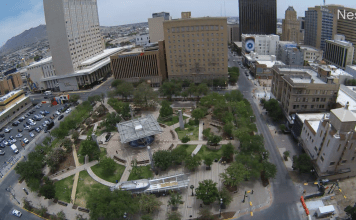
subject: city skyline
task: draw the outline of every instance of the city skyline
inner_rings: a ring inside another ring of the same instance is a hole
[[[213,16],[238,16],[238,0],[221,0],[217,1],[211,0],[197,0],[193,2],[185,0],[181,0],[179,4],[172,4],[174,0],[157,0],[153,2],[145,0],[137,0],[133,2],[121,2],[109,0],[98,0],[99,20],[101,26],[112,26],[144,22],[155,12],[166,11],[170,13],[173,18],[180,18],[180,11],[192,11],[194,17]],[[2,46],[7,40],[31,28],[45,23],[43,7],[43,0],[16,0],[12,1],[2,2],[0,9],[0,46]],[[296,11],[298,16],[303,16],[308,7],[312,7],[323,4],[323,0],[302,0],[297,2],[288,0],[290,1],[277,1],[277,17],[283,19],[285,10],[292,5]],[[336,4],[343,5],[347,7],[356,8],[356,3],[350,0],[334,1],[326,1],[327,4]],[[185,2],[190,4],[183,4]],[[122,10],[117,11],[118,8]]]

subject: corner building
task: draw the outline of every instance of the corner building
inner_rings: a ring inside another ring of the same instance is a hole
[[[191,18],[182,12],[182,19],[178,19],[166,21],[163,22],[167,67],[168,76],[169,80],[176,79],[187,79],[199,83],[206,79],[221,78],[227,78],[228,74],[228,68],[227,45],[228,40],[227,33],[227,19],[225,18],[206,17],[200,18]]]

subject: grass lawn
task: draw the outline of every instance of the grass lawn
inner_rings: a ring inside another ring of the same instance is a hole
[[[86,207],[86,199],[89,194],[90,191],[93,190],[103,190],[107,188],[109,188],[108,187],[97,182],[89,176],[89,174],[85,170],[80,172],[78,181],[75,204],[80,206],[82,207]]]
[[[115,165],[116,169],[114,173],[114,175],[108,176],[104,175],[103,172],[103,168],[100,163],[97,164],[91,167],[92,171],[99,177],[109,182],[116,183],[116,180],[120,181],[122,175],[125,169],[125,166],[118,164],[115,161]],[[106,155],[106,150],[105,153]]]
[[[176,149],[177,148],[185,148],[187,153],[187,155],[191,155],[194,150],[197,146],[198,145],[190,145],[185,144],[181,145],[177,145]]]
[[[215,159],[220,159],[222,156],[223,151],[223,147],[218,150],[212,150],[206,147],[208,146],[204,145],[203,145],[200,150],[197,154],[198,155],[203,159],[208,155],[212,155],[212,158]]]
[[[148,179],[153,177],[153,173],[150,168],[150,165],[146,165],[148,166],[138,166],[137,168],[141,170],[141,174],[139,175],[135,174],[131,172],[129,176],[128,181],[133,180],[144,179]]]
[[[107,154],[107,153],[105,148],[100,148],[100,159],[104,158]],[[84,155],[78,155],[78,159],[79,162],[82,166],[84,163]],[[81,146],[80,146],[78,151],[77,154],[79,154],[79,153],[81,150]]]
[[[73,187],[74,177],[76,175],[73,175],[61,180],[54,183],[55,187],[55,191],[56,191],[55,195],[57,199],[68,203],[69,203],[71,199],[72,187]]]
[[[179,117],[177,116],[173,116],[173,117],[165,121],[159,122],[164,124],[166,124],[164,125],[170,126],[179,122]],[[183,116],[183,120],[187,119],[189,117]]]
[[[178,137],[180,140],[185,136],[188,134],[193,133],[193,135],[189,135],[188,137],[190,137],[190,140],[198,140],[199,134],[199,125],[196,125],[192,126],[188,124],[185,124],[185,130],[180,130],[180,128],[179,127],[175,129],[176,133],[177,131]]]

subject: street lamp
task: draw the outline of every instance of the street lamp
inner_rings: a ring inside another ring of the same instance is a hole
[[[221,199],[220,197],[220,207],[219,212],[220,210],[219,218],[221,218],[221,212],[223,201],[222,197]]]
[[[190,187],[192,191],[192,196],[194,196],[193,189],[194,189],[194,185],[191,185]]]

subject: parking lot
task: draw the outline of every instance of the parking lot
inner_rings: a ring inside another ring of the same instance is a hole
[[[12,144],[15,144],[20,153],[25,149],[21,146],[24,138],[28,139],[29,143],[25,144],[24,148],[25,146],[30,144],[33,139],[39,135],[44,135],[44,127],[42,125],[45,120],[50,118],[57,110],[63,106],[63,105],[52,106],[52,107],[48,104],[41,104],[40,108],[33,107],[29,109],[10,122],[7,126],[3,127],[0,133],[4,135],[4,140],[9,141],[11,135],[17,141]],[[15,163],[19,158],[8,145],[0,149],[6,153],[4,155],[0,155],[0,167],[7,163]],[[36,125],[29,127],[33,128],[37,128],[41,125],[43,128],[39,133],[34,130],[30,132],[29,130],[25,130],[23,125],[31,118],[35,115],[39,115],[41,110],[50,112],[40,120],[36,121]],[[12,123],[16,121],[23,116],[24,116],[31,111],[35,111],[27,117],[17,126],[12,126]],[[13,129],[9,133],[5,133],[5,129],[10,127]],[[58,124],[58,116],[56,116],[53,121],[54,121],[54,125]],[[34,137],[30,137],[30,133],[34,133]],[[23,137],[16,137],[19,133]],[[68,115],[65,113],[60,113],[63,115]],[[22,129],[22,132],[21,132],[17,129]]]

